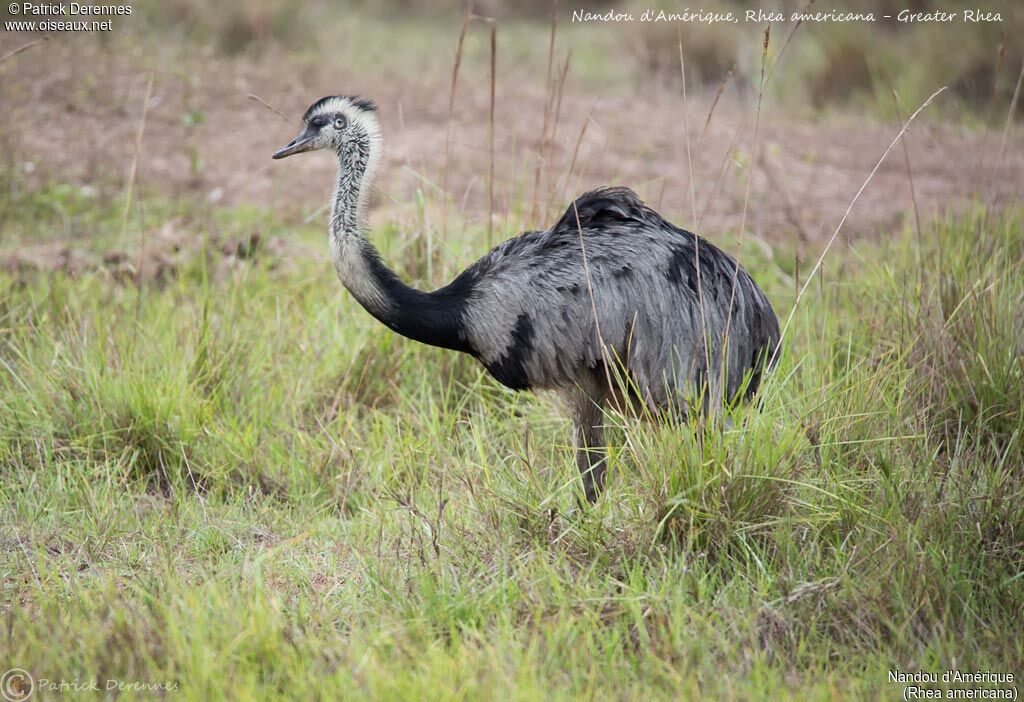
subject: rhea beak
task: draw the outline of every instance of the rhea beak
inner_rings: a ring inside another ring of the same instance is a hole
[[[272,157],[274,159],[280,159],[295,154],[311,150],[316,136],[315,132],[307,128],[303,132],[284,147],[275,152]]]

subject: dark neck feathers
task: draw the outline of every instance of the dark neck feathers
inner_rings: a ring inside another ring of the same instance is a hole
[[[417,290],[405,284],[382,261],[378,252],[365,236],[366,220],[369,194],[380,156],[380,141],[378,135],[363,132],[338,150],[338,171],[330,222],[330,249],[333,262],[341,282],[370,314],[397,333],[422,343],[471,353],[466,337],[463,311],[471,291],[468,284],[453,284],[431,293]]]

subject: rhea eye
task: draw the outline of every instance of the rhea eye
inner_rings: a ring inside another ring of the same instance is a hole
[[[333,125],[336,130],[341,130],[345,128],[347,123],[345,117],[339,116],[335,118]]]

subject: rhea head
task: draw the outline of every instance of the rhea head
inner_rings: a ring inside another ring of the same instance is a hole
[[[380,139],[379,124],[375,115],[376,107],[373,101],[355,96],[327,96],[312,104],[303,116],[301,133],[288,144],[273,154],[273,159],[279,159],[306,151],[330,149],[340,154],[351,145],[360,145],[367,149],[372,148]]]

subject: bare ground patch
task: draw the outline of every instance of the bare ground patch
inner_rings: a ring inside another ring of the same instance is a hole
[[[231,204],[253,203],[296,215],[309,216],[325,203],[333,178],[333,162],[323,155],[275,164],[268,156],[289,139],[305,106],[323,94],[345,92],[369,95],[379,103],[388,149],[379,185],[378,217],[400,217],[406,227],[416,222],[413,203],[418,189],[436,202],[444,159],[449,75],[396,75],[383,65],[378,75],[355,74],[338,65],[330,69],[272,53],[256,58],[183,57],[180,51],[158,47],[152,53],[106,48],[76,39],[50,43],[0,65],[4,97],[0,111],[12,149],[6,167],[24,170],[31,163],[29,180],[50,178],[87,183],[99,178],[122,184],[128,178],[149,74],[155,78],[138,165],[139,181],[172,197],[190,196]],[[631,95],[593,95],[575,87],[570,72],[555,133],[537,177],[545,95],[544,78],[513,66],[502,69],[497,86],[495,184],[497,216],[513,211],[508,229],[547,225],[578,192],[609,182],[629,185],[676,222],[716,238],[736,232],[741,225],[753,140],[754,111],[730,97],[723,98],[704,134],[710,96],[691,98],[688,116],[693,177],[692,194],[681,95],[653,83]],[[754,235],[771,240],[822,240],[830,235],[848,204],[898,128],[845,115],[804,123],[788,117],[784,105],[764,104],[745,224]],[[1001,155],[999,132],[975,132],[930,121],[926,114],[906,136],[919,207],[925,217],[979,199],[996,206],[1019,201],[1024,180],[1024,141],[1012,132]],[[449,189],[455,208],[465,210],[470,219],[486,219],[488,88],[467,79],[460,84],[453,118]],[[912,206],[903,152],[894,150],[868,187],[845,226],[848,236],[871,234],[899,223]],[[256,92],[294,119],[289,124],[246,96]],[[0,37],[0,52],[19,43],[17,35]]]

